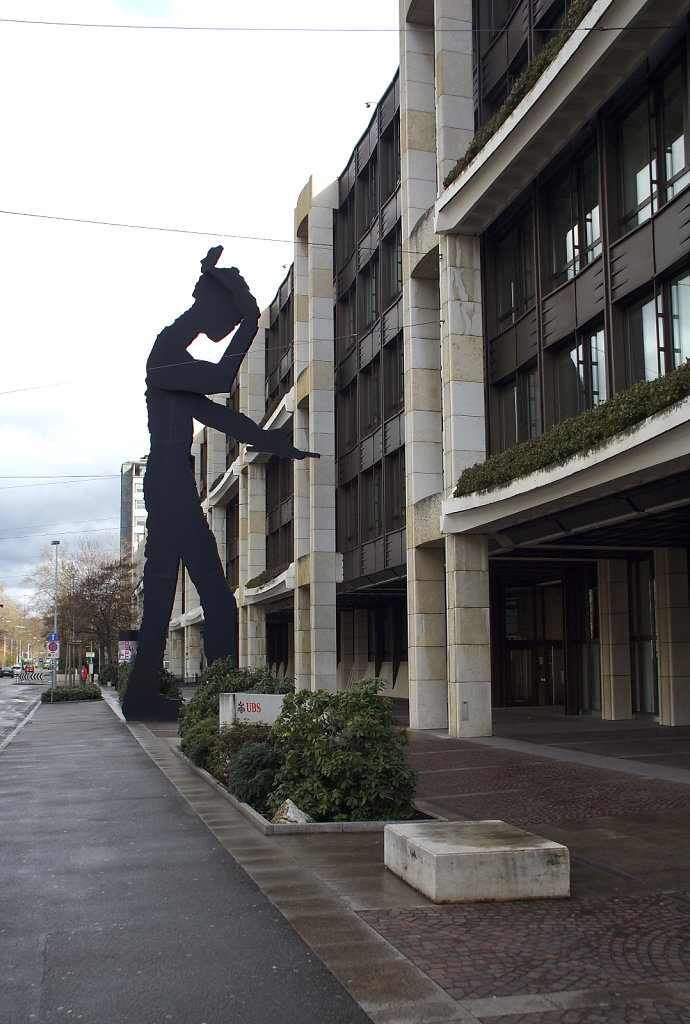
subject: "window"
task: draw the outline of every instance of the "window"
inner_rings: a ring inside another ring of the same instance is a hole
[[[380,536],[383,532],[382,509],[382,480],[381,463],[378,463],[369,471],[361,475],[362,499],[362,541],[368,541]]]
[[[664,334],[660,294],[632,305],[626,312],[626,331],[627,353],[630,385],[638,381],[649,381],[667,372]]]
[[[534,273],[534,241],[532,207],[513,220],[510,230],[503,235],[498,237],[493,247],[494,259],[496,292],[493,298],[496,333],[500,333],[508,327],[534,304],[535,298]]]
[[[656,83],[620,122],[619,141],[622,229],[627,231],[648,220],[657,210],[660,204],[669,201],[690,182],[690,172],[688,166],[686,120],[687,109],[684,65],[679,63]]]
[[[362,436],[366,436],[375,430],[381,423],[381,394],[380,371],[380,357],[376,356],[371,362],[359,375],[361,403],[360,418]]]
[[[394,229],[383,242],[383,298],[384,306],[388,305],[402,292],[402,252],[401,229],[399,222]]]
[[[378,214],[378,167],[376,158],[372,157],[357,181],[357,232],[359,238],[367,231]]]
[[[335,215],[335,235],[336,257],[338,266],[342,266],[353,252],[356,240],[355,219],[355,195],[353,190]]]
[[[382,136],[380,145],[381,155],[381,199],[382,203],[391,196],[400,183],[400,128],[399,115],[398,112]]]
[[[385,346],[383,354],[384,364],[384,418],[387,419],[401,411],[404,407],[404,370],[403,337],[401,333],[391,342]]]
[[[288,564],[293,560],[293,506],[294,468],[291,460],[272,457],[266,465],[266,567],[272,568]]]
[[[560,351],[555,358],[555,379],[554,383],[556,420],[560,422],[600,403],[606,399],[606,373],[605,342],[603,329],[589,331],[579,335],[575,343]]]
[[[339,488],[337,492],[338,504],[338,551],[349,551],[359,543],[359,527],[360,519],[358,505],[358,480],[356,479],[347,485]]]
[[[356,380],[336,395],[337,411],[338,453],[343,454],[351,449],[357,441],[358,432],[357,427],[357,384]]]
[[[669,290],[670,296],[670,324],[673,352],[674,366],[678,366],[690,358],[690,275],[686,274],[671,282]]]
[[[405,468],[404,449],[400,449],[385,459],[386,528],[387,532],[401,530],[405,525],[405,496],[406,492],[405,479]]]
[[[357,337],[357,324],[355,292],[352,288],[337,305],[336,312],[336,349],[339,361],[343,359],[355,348]]]
[[[601,234],[598,177],[598,163],[595,149],[586,154],[547,194],[550,229],[550,240],[553,278],[557,285],[571,278],[601,254]]]
[[[226,579],[230,587],[236,587],[239,582],[239,501],[238,497],[234,497],[228,504],[225,509],[226,539]]]
[[[659,286],[655,294],[646,297],[629,307],[625,313],[628,378],[628,386],[642,380],[650,380],[669,372],[690,357],[690,273],[686,272],[670,281],[667,285]]]
[[[519,371],[514,378],[497,389],[498,393],[498,415],[500,438],[500,449],[504,450],[511,447],[518,442],[537,436],[540,432],[540,406],[538,373],[536,364],[530,367]]]
[[[361,330],[364,331],[372,325],[379,315],[378,259],[372,259],[359,277],[358,285],[359,308],[361,316]]]

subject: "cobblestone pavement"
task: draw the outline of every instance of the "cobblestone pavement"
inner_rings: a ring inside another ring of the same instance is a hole
[[[416,794],[431,810],[446,816],[481,819],[497,818],[522,827],[533,826],[558,820],[647,813],[663,809],[690,808],[690,786],[656,779],[631,778],[623,774],[579,764],[553,760],[539,756],[539,747],[535,745],[534,755],[478,746],[470,742],[411,734],[410,761],[422,771]]]
[[[410,732],[410,759],[421,772],[416,796],[423,808],[453,820],[499,818],[567,845],[571,855],[571,900],[360,909],[360,917],[454,999],[462,1011],[480,1022],[509,1024],[690,1024],[690,773],[686,783],[628,774],[612,759],[610,768],[540,756],[539,743],[598,754],[613,748],[644,764],[659,756],[658,763],[682,768],[674,754],[683,752],[690,732],[638,730],[639,748],[634,727],[625,735],[584,734],[528,738],[534,745],[528,753],[428,734]],[[516,729],[515,738],[525,741],[524,733]]]

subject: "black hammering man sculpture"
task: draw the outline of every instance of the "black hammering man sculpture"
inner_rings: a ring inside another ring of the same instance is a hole
[[[248,417],[210,400],[209,395],[229,392],[258,328],[259,307],[237,269],[216,267],[223,248],[217,245],[201,262],[201,275],[194,289],[192,306],[157,336],[147,362],[147,408],[151,444],[144,480],[144,493],[147,511],[147,535],[143,580],[144,606],[137,653],[123,701],[123,713],[128,720],[176,720],[180,704],[159,694],[159,678],[181,560],[198,592],[204,612],[204,651],[208,662],[229,656],[237,663],[236,603],[225,577],[215,541],[200,505],[191,456],[194,419],[249,445],[249,451],[261,451],[296,460],[318,455],[296,449],[282,431],[262,429]],[[218,343],[236,329],[219,363],[195,359],[186,349],[201,334]]]

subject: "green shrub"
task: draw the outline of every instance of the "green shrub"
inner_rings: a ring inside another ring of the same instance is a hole
[[[168,698],[175,699],[181,699],[181,692],[172,673],[162,667],[159,670],[160,693]],[[120,664],[118,671],[117,684],[118,694],[120,702],[122,703],[136,658],[136,654],[130,661]]]
[[[197,722],[188,729],[181,741],[182,752],[196,765],[206,770],[213,755],[218,733],[218,723],[216,718],[208,717]]]
[[[72,686],[61,685],[54,688],[45,690],[41,695],[41,702],[46,703],[50,703],[52,694],[52,702],[78,701],[97,700],[102,699],[102,694],[99,686],[95,683]]]
[[[227,773],[227,789],[240,800],[250,805],[260,812],[266,810],[270,794],[275,782],[276,773],[284,761],[284,755],[269,742],[252,742],[241,747],[230,760]]]
[[[232,727],[226,725],[216,732],[216,737],[208,758],[207,770],[219,781],[226,785],[229,765],[238,752],[247,745],[268,741],[271,731],[270,726],[264,724],[240,723]]]
[[[515,82],[502,105],[486,123],[482,124],[471,140],[464,154],[442,181],[445,188],[449,187],[499,129],[537,82],[594,4],[595,0],[573,0],[563,19],[559,31],[545,43]]]
[[[275,785],[269,797],[270,808],[275,811],[285,799],[291,798],[298,807],[318,821],[406,819],[413,814],[412,802],[417,773],[408,763],[404,748],[407,743],[406,731],[397,725],[390,700],[379,695],[384,682],[378,679],[361,680],[353,689],[337,693],[302,691],[285,697],[282,712],[272,729],[271,738],[274,746],[286,758],[276,774]]]
[[[266,693],[285,693],[293,691],[294,683],[293,678],[276,679],[268,666],[253,669],[245,668],[238,668],[230,658],[216,660],[202,672],[202,682],[193,696],[184,706],[181,713],[179,730],[181,736],[196,723],[208,717],[214,717],[218,724],[219,706],[219,697],[220,693],[239,692]]]
[[[110,684],[112,681],[114,672],[112,664],[106,664],[101,670],[99,674],[99,682],[102,684]]]
[[[618,392],[606,401],[576,416],[560,422],[542,435],[520,443],[464,470],[458,480],[455,492],[456,497],[505,485],[516,479],[563,462],[572,457],[592,449],[614,436],[690,395],[690,360],[686,362],[670,373],[653,380],[636,383],[632,388]]]

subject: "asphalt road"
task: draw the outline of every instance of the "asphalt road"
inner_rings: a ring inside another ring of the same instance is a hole
[[[105,704],[58,704],[42,706],[0,753],[0,976],[0,1020],[5,1024],[46,1024],[66,1020],[97,1024],[267,1024],[366,1024],[368,1017],[196,815]]]

